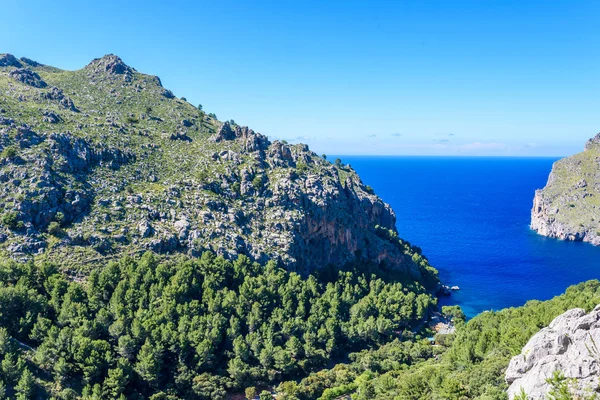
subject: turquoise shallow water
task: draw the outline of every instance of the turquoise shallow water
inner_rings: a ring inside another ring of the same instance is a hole
[[[424,253],[438,270],[444,283],[458,286],[462,289],[442,302],[460,305],[470,318],[481,311],[521,305],[531,299],[545,300],[561,293],[570,285],[591,279],[600,278],[600,248],[583,243],[565,242],[540,236],[529,229],[530,213],[535,189],[544,186],[555,158],[501,158],[341,156],[342,161],[352,165],[361,176],[364,183],[373,187],[376,193],[392,206],[397,215],[397,226],[401,236],[422,248]]]

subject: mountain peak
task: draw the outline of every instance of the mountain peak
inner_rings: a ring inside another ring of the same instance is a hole
[[[599,145],[600,143],[600,132],[593,137],[588,140],[585,145],[585,150],[589,150]]]
[[[86,67],[86,69],[89,69],[96,73],[105,72],[116,75],[128,74],[132,74],[135,70],[123,62],[121,58],[113,54],[108,54],[100,58],[97,58],[91,61]]]

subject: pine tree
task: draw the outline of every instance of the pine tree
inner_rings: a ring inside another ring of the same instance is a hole
[[[157,383],[162,366],[161,355],[161,350],[159,346],[153,345],[147,340],[141,348],[137,358],[138,360],[135,367],[137,372],[144,380],[151,384]]]
[[[28,400],[33,398],[35,391],[35,381],[33,375],[28,368],[25,368],[16,386],[15,385],[15,390],[17,394],[17,400]]]
[[[125,390],[129,377],[127,371],[120,366],[117,367],[108,371],[108,377],[104,380],[103,389],[103,398],[110,399],[118,399],[122,395]]]

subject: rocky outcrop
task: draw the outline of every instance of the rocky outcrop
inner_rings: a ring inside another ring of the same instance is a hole
[[[68,172],[74,172],[87,171],[97,165],[101,164],[112,169],[118,169],[123,165],[135,159],[135,154],[115,148],[104,145],[92,145],[84,139],[79,138],[75,138],[69,134],[51,134],[49,138],[52,142],[51,147],[55,156],[61,159],[61,170]]]
[[[58,123],[62,121],[62,118],[56,113],[49,111],[45,111],[43,114],[43,121],[49,123],[54,124]]]
[[[46,82],[43,81],[39,75],[35,72],[25,68],[19,68],[10,72],[9,75],[12,78],[27,85],[32,86],[38,88],[43,88],[47,86]]]
[[[531,213],[531,228],[541,235],[564,240],[588,242],[595,245],[600,245],[600,205],[598,201],[600,194],[600,133],[586,143],[584,152],[560,160],[554,163],[546,185],[543,189],[536,190]]]
[[[509,398],[512,399],[523,391],[527,394],[529,399],[546,399],[552,386],[546,380],[553,377],[557,370],[567,379],[573,380],[570,385],[573,396],[589,396],[597,391],[599,386],[600,366],[600,305],[590,313],[586,314],[584,310],[579,308],[570,310],[555,318],[548,327],[544,328],[530,339],[520,354],[512,358],[505,374],[506,382],[510,385],[508,391]]]
[[[31,59],[25,57],[21,57],[20,60],[20,61],[29,66],[34,68],[43,66],[44,65],[40,63]]]
[[[0,54],[0,67],[13,67],[20,68],[23,66],[19,60],[11,54]]]
[[[65,96],[62,90],[55,87],[51,87],[49,91],[44,93],[41,95],[43,98],[57,102],[60,107],[66,109],[70,110],[74,112],[78,112],[79,111],[70,97]]]
[[[109,54],[101,58],[95,59],[90,62],[86,68],[90,71],[97,74],[107,73],[113,75],[133,75],[134,69],[125,64],[121,58],[113,54]]]

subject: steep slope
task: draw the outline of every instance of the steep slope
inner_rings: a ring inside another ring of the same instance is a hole
[[[418,250],[397,238],[394,211],[365,186],[350,166],[330,162],[310,151],[306,145],[274,141],[232,121],[223,123],[164,88],[159,78],[138,72],[113,55],[105,56],[76,71],[65,71],[6,54],[0,56],[0,177],[1,249],[13,258],[45,257],[74,265],[89,264],[108,256],[142,252],[199,254],[206,249],[229,258],[242,254],[259,261],[276,258],[289,269],[305,273],[330,264],[340,265],[357,260],[365,260],[397,269],[417,279],[432,272]]]
[[[556,379],[554,386],[558,386],[563,382],[564,388],[572,394],[574,398],[587,398],[598,391],[600,368],[599,364],[600,354],[600,306],[597,306],[589,315],[581,308],[572,309],[557,317],[546,327],[532,337],[522,350],[521,354],[513,357],[506,372],[506,380],[510,385],[508,392],[510,400],[522,392],[527,393],[528,399],[545,399],[553,387],[548,380]]]
[[[559,160],[554,164],[546,185],[543,189],[536,191],[531,214],[531,228],[543,235],[564,240],[583,241],[596,245],[600,245],[600,133],[586,143],[584,152]]]

